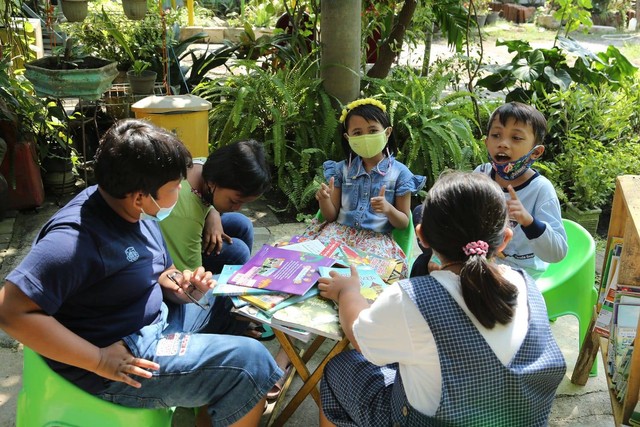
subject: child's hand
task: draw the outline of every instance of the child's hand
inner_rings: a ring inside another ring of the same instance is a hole
[[[315,196],[316,200],[320,201],[328,199],[330,199],[331,195],[334,190],[334,177],[331,177],[328,185],[324,183],[321,183],[321,188],[317,191]]]
[[[152,378],[151,370],[159,370],[160,366],[156,363],[148,360],[134,357],[125,345],[123,341],[119,341],[109,346],[100,349],[100,360],[95,372],[99,376],[115,381],[123,382],[135,388],[140,388],[141,384],[130,376],[135,375],[144,378]]]
[[[507,200],[507,203],[509,218],[518,222],[520,225],[525,227],[531,225],[533,218],[530,214],[524,207],[518,198],[516,193],[512,186],[509,184],[508,189],[511,199],[512,200]]]
[[[386,199],[385,196],[386,187],[384,184],[381,188],[379,195],[370,199],[370,203],[373,211],[380,214],[387,214],[392,206]]]
[[[340,295],[346,292],[360,292],[360,282],[358,273],[354,264],[350,265],[351,275],[350,277],[340,275],[340,274],[334,271],[329,272],[330,277],[320,277],[318,286],[321,296],[332,300],[338,302]]]

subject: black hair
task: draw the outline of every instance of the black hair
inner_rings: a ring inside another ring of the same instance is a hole
[[[256,140],[247,140],[232,143],[221,147],[209,155],[203,167],[202,175],[205,181],[220,187],[238,191],[244,196],[259,196],[270,188],[270,174],[263,145]]]
[[[341,144],[343,151],[348,159],[351,156],[358,156],[352,150],[347,139],[344,135],[348,129],[348,124],[352,116],[360,116],[369,122],[374,121],[380,123],[385,130],[392,125],[387,113],[376,106],[371,104],[365,104],[357,106],[350,110],[348,112],[342,125]],[[385,149],[388,149],[391,154],[395,154],[396,146],[395,133],[391,132],[386,144]]]
[[[495,119],[497,116],[500,122],[504,127],[509,119],[513,119],[517,122],[525,123],[532,127],[535,138],[534,145],[542,145],[546,136],[547,130],[547,121],[543,114],[533,106],[518,102],[511,102],[502,105],[495,110],[490,117],[487,127],[487,136]]]
[[[502,189],[486,175],[477,173],[463,172],[450,172],[442,175],[435,183],[424,202],[421,230],[424,239],[434,251],[440,254],[449,262],[457,262],[462,264],[460,275],[462,294],[469,309],[484,327],[493,328],[496,322],[506,324],[511,321],[517,301],[517,288],[503,278],[495,265],[486,260],[495,254],[496,249],[503,241],[508,216],[508,212]],[[463,249],[467,244],[479,240],[486,242],[490,246],[486,255],[466,255]]]
[[[118,121],[105,133],[95,154],[95,175],[98,185],[111,196],[120,199],[129,194],[139,191],[157,198],[157,190],[170,181],[186,178],[187,169],[192,166],[192,157],[185,145],[173,134],[146,121],[131,119]]]

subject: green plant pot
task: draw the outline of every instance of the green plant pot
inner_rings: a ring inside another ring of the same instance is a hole
[[[154,94],[154,88],[157,75],[156,71],[145,70],[138,74],[132,71],[127,71],[127,76],[129,81],[131,92],[135,95]]]
[[[25,76],[33,85],[38,96],[58,98],[81,98],[91,100],[99,99],[104,92],[111,86],[112,82],[118,73],[115,62],[93,57],[85,57],[77,69],[57,69],[57,57],[45,57],[25,64]]]
[[[147,0],[122,0],[123,11],[128,18],[134,20],[141,20],[145,17],[147,10]]]
[[[62,0],[61,5],[62,11],[64,15],[68,22],[82,22],[86,17],[88,13],[88,0]]]
[[[596,235],[598,226],[599,218],[602,211],[600,208],[585,210],[580,210],[570,203],[566,203],[563,212],[563,217],[574,221],[583,226],[592,236]]]

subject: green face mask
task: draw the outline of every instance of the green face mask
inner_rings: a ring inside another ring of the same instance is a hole
[[[387,139],[386,130],[375,134],[368,134],[356,136],[349,136],[348,141],[351,148],[356,154],[363,158],[371,158],[382,152],[387,143]]]

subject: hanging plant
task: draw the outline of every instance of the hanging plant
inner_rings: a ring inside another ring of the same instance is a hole
[[[122,0],[122,4],[125,15],[130,19],[135,20],[141,20],[145,17],[147,10],[147,0]]]
[[[88,13],[88,0],[62,0],[61,5],[63,13],[68,22],[82,22],[86,17]]]

